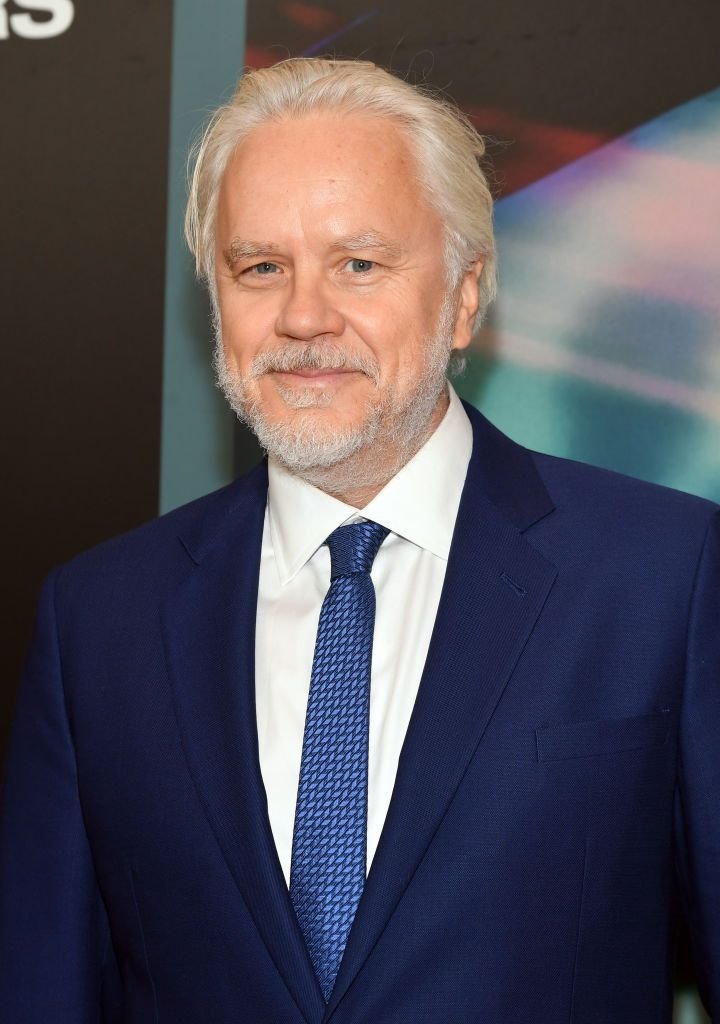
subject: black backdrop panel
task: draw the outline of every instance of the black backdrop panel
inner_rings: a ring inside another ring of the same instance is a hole
[[[719,86],[720,3],[716,0],[691,0],[680,6],[673,0],[549,0],[540,4],[525,0],[454,0],[450,3],[433,0],[319,0],[313,4],[276,0],[249,0],[246,59],[250,66],[263,66],[292,55],[361,56],[393,69],[415,81],[426,81],[448,92],[496,144],[490,146],[499,195],[509,194],[671,108]]]
[[[4,738],[39,583],[50,567],[92,544],[156,515],[157,506],[163,317],[166,170],[172,10],[171,0],[87,0],[75,4],[72,24],[57,37],[27,39],[13,31],[13,16],[22,13],[22,4],[0,4],[0,84],[1,191],[5,293],[1,304],[4,365],[0,425],[7,538],[3,562],[6,639],[2,646],[1,742]],[[30,16],[39,24],[53,16],[36,11]]]

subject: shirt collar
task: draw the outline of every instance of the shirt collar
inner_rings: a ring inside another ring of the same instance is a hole
[[[357,517],[366,518],[387,527],[390,531],[447,561],[462,490],[472,449],[473,438],[471,424],[454,389],[449,385],[449,406],[440,424],[417,453],[361,511],[327,494],[291,473],[273,458],[269,459],[268,513],[271,536],[281,585],[288,584],[336,528]]]

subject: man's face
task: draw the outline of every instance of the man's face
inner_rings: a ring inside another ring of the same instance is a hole
[[[450,348],[468,345],[477,293],[476,274],[467,274],[456,294],[448,295],[441,220],[427,203],[415,177],[415,165],[400,130],[387,121],[364,116],[322,113],[263,126],[252,132],[232,157],[221,185],[216,232],[216,277],[224,358],[220,373],[226,391],[267,443],[267,435],[310,449],[305,461],[327,465],[376,440],[417,428],[419,415],[428,423],[444,389],[444,371]]]

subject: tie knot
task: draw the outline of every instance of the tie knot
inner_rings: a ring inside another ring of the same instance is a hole
[[[370,571],[378,550],[390,530],[374,522],[365,521],[339,527],[328,537],[326,543],[329,547],[331,558],[331,581],[339,577]]]

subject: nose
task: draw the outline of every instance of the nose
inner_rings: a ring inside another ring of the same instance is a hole
[[[344,317],[338,309],[330,288],[321,273],[305,269],[296,272],[288,287],[284,290],[283,301],[276,320],[276,332],[279,337],[307,342],[325,336],[336,337],[343,333],[345,324]]]

